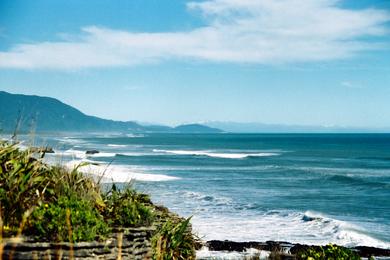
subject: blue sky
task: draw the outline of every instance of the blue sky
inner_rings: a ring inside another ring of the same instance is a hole
[[[199,1],[165,0],[100,1],[0,0],[0,89],[14,93],[34,94],[55,97],[89,114],[114,119],[173,124],[208,121],[225,121],[337,126],[374,127],[390,127],[390,2],[386,0],[369,1],[305,0],[207,0]]]

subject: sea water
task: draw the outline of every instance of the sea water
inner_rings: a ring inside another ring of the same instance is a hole
[[[390,248],[390,134],[143,134],[79,135],[40,137],[40,142],[53,146],[57,153],[49,156],[52,161],[59,161],[70,166],[85,161],[93,163],[88,170],[97,174],[104,172],[103,182],[127,182],[133,179],[136,189],[151,194],[153,202],[162,204],[183,216],[192,216],[193,229],[204,240],[264,241],[273,240],[312,244],[336,243],[340,245],[351,246],[363,245]],[[87,156],[84,151],[99,149],[99,153]]]

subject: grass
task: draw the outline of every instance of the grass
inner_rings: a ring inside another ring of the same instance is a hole
[[[43,162],[44,152],[34,149],[20,150],[16,144],[11,144],[5,141],[0,141],[0,241],[3,237],[7,238],[25,236],[33,237],[36,241],[65,242],[72,242],[103,240],[117,227],[127,227],[150,226],[154,223],[156,209],[151,202],[149,196],[135,192],[130,185],[121,190],[117,189],[115,185],[107,192],[103,192],[98,182],[78,171],[82,164],[72,170],[59,166],[50,166]],[[155,259],[191,259],[194,254],[192,235],[187,231],[189,224],[189,219],[175,224],[169,221],[156,231],[153,241],[157,241],[153,250]],[[0,253],[3,248],[0,244]]]

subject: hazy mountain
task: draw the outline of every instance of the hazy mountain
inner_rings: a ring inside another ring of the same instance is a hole
[[[223,131],[221,130],[216,128],[212,128],[204,125],[198,124],[188,124],[186,125],[181,125],[174,128],[175,133],[176,132],[185,133],[220,133]]]
[[[200,125],[193,125],[189,127],[185,125],[174,128],[160,125],[152,125],[144,126],[132,121],[117,121],[109,120],[87,115],[73,107],[66,104],[54,98],[29,95],[11,94],[0,90],[0,129],[5,132],[9,132],[14,130],[19,122],[19,131],[25,132],[33,129],[37,131],[70,131],[74,132],[99,131],[145,132],[170,132],[187,133],[191,131],[204,133],[209,132],[216,132],[216,129]]]
[[[228,122],[220,122],[217,121],[213,122],[208,122],[204,125],[221,129],[224,131],[234,133],[361,133],[376,132],[380,133],[389,132],[390,129],[382,128],[369,128],[347,127],[334,126],[296,125],[271,124],[257,123],[250,123]]]

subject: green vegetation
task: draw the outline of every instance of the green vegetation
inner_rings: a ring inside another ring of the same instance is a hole
[[[150,202],[149,198],[138,193],[130,189],[126,189],[122,192],[118,191],[114,184],[112,191],[108,193],[105,197],[105,214],[111,226],[127,227],[132,226],[149,226],[153,222],[154,216],[149,206],[145,205],[145,202],[149,204]]]
[[[100,187],[90,178],[84,176],[75,169],[71,171],[61,167],[52,167],[42,163],[43,153],[36,154],[28,150],[20,151],[15,144],[11,145],[5,142],[0,142],[0,204],[1,216],[4,226],[5,236],[12,236],[23,230],[25,234],[34,235],[36,239],[55,241],[90,241],[106,235],[109,230],[104,220],[105,207],[101,194]],[[65,213],[68,208],[70,212],[70,222],[73,226],[75,231],[70,239],[67,234]]]
[[[191,219],[189,218],[184,221],[175,224],[170,221],[166,222],[164,226],[160,230],[153,238],[152,241],[154,251],[153,254],[153,258],[157,260],[167,260],[174,259],[172,260],[187,259],[195,259],[194,242],[192,235],[187,232],[187,228]]]
[[[0,234],[4,237],[11,237],[24,235],[29,236],[39,241],[62,242],[72,242],[102,240],[108,236],[114,228],[149,226],[153,225],[158,227],[152,240],[155,259],[194,259],[194,246],[192,234],[188,232],[190,220],[170,222],[167,212],[160,211],[159,207],[154,206],[147,195],[138,193],[128,186],[119,191],[114,184],[109,192],[103,192],[99,184],[90,177],[86,176],[78,171],[82,164],[72,170],[59,166],[50,166],[42,162],[45,153],[28,150],[22,151],[18,149],[17,144],[10,144],[0,140]],[[156,219],[156,212],[160,212],[165,217]]]
[[[96,208],[86,200],[70,199],[66,197],[61,197],[58,201],[48,204],[43,204],[32,213],[27,230],[32,235],[38,240],[61,241],[66,241],[70,240],[71,242],[82,241],[91,241],[100,238],[104,235],[108,234],[109,230],[108,226]],[[69,218],[71,228],[70,229],[67,222]],[[67,217],[67,209],[70,211],[69,217]]]
[[[338,246],[336,245],[329,244],[329,245],[322,247],[321,246],[315,247],[310,247],[305,250],[302,251],[297,253],[297,259],[314,260],[320,260],[324,259],[331,260],[356,260],[361,259],[359,255],[351,250],[347,248]]]

